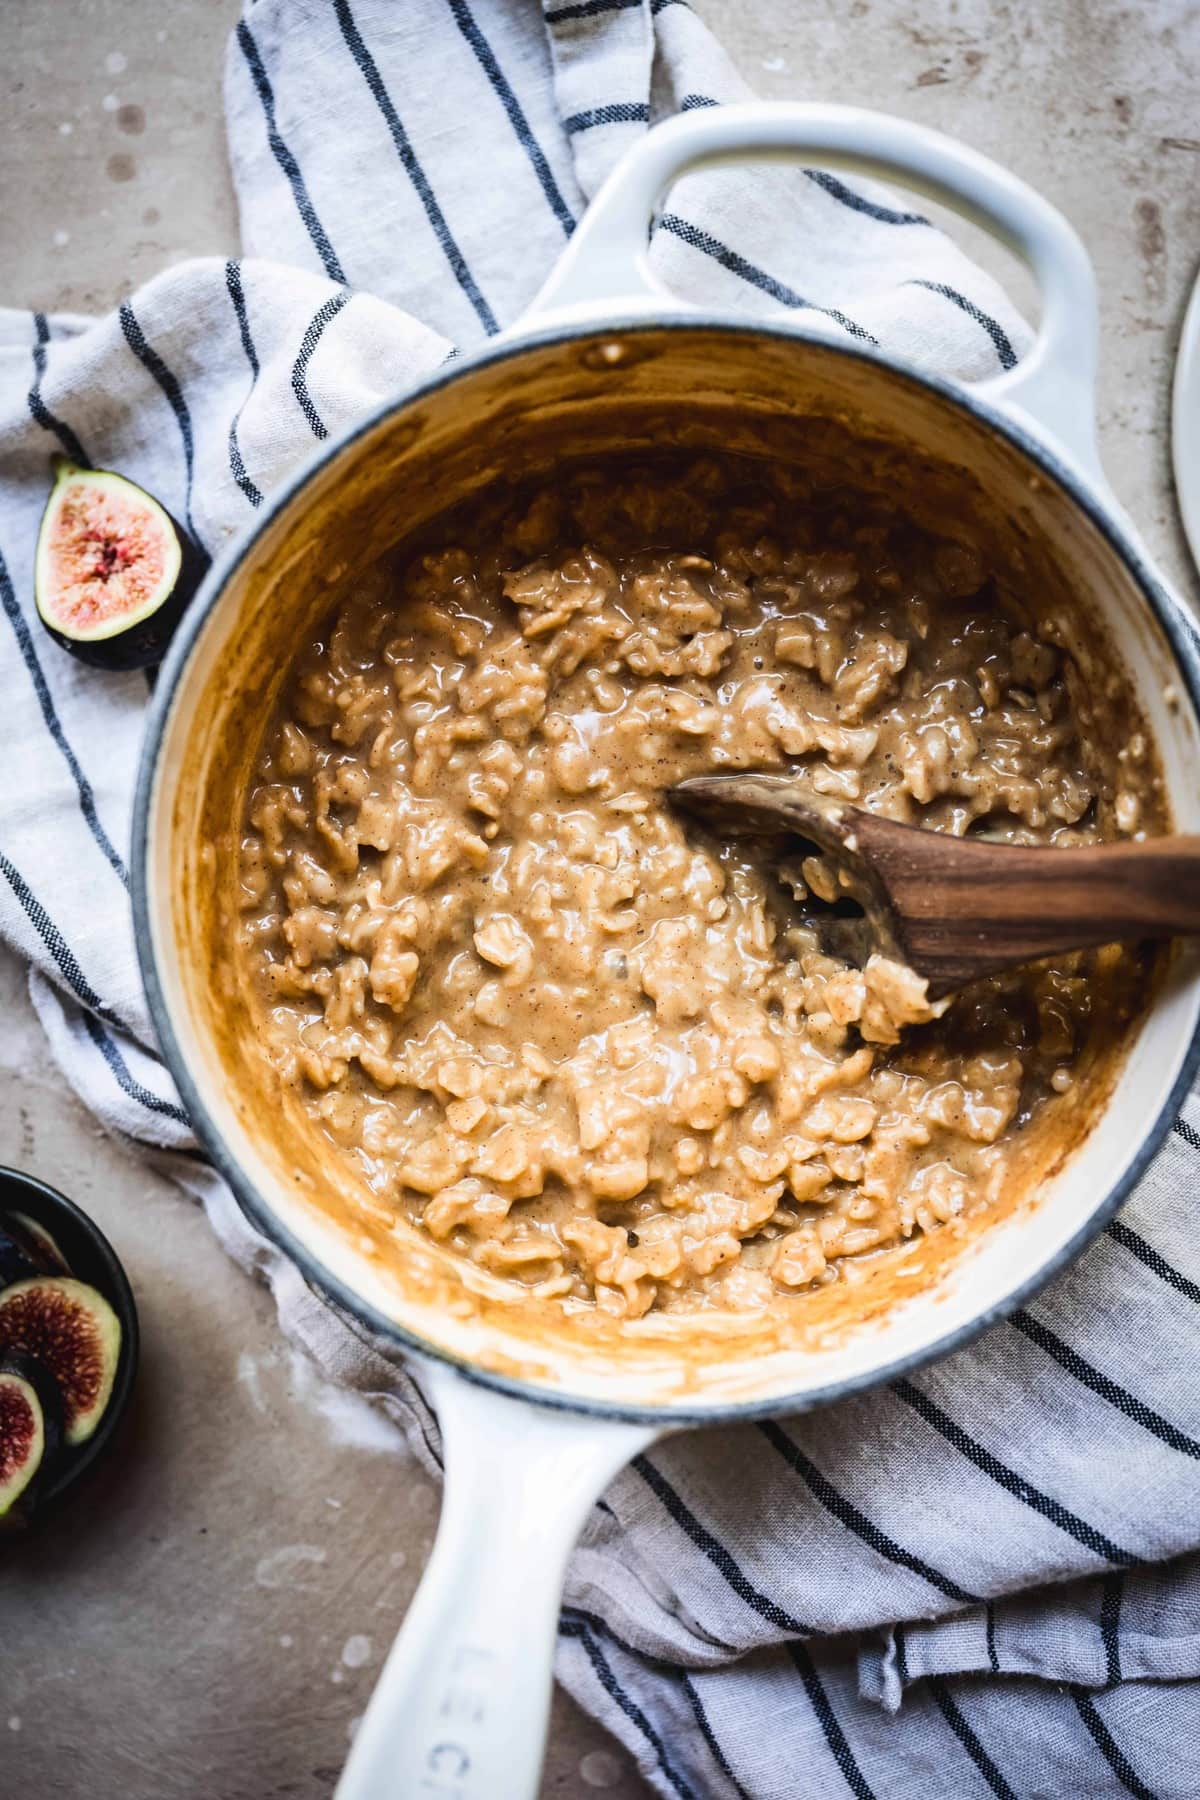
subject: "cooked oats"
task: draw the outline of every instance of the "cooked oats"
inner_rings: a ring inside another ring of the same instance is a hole
[[[838,1275],[840,1263],[986,1213],[1011,1177],[1015,1146],[1070,1104],[1076,1075],[1136,1010],[1147,965],[1132,949],[1079,953],[992,980],[934,1007],[913,972],[878,956],[858,970],[821,953],[811,915],[838,895],[820,856],[798,862],[799,908],[772,875],[762,846],[710,839],[664,804],[664,790],[686,776],[719,769],[802,770],[817,791],[934,830],[1068,846],[1164,827],[1160,785],[1147,744],[1116,742],[1068,650],[1057,596],[1006,593],[973,545],[936,538],[862,493],[817,490],[765,465],[707,459],[626,470],[585,469],[516,500],[452,514],[426,548],[356,584],[297,666],[263,741],[242,834],[240,947],[260,1041],[282,1083],[381,1202],[481,1268],[531,1289],[635,1318],[653,1308],[756,1308]]]

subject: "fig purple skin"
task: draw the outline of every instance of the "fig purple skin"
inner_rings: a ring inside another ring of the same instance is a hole
[[[90,665],[116,671],[150,667],[160,661],[205,571],[206,559],[162,505],[133,482],[115,472],[83,469],[59,458],[54,483],[41,523],[35,563],[35,599],[41,623],[60,646]]]
[[[22,1213],[0,1214],[0,1288],[35,1274],[70,1274],[71,1270],[59,1246],[50,1232],[37,1221]],[[23,1257],[28,1266],[23,1273],[4,1274],[4,1244],[6,1240],[13,1245],[19,1257]]]
[[[0,1217],[0,1290],[21,1281],[46,1271],[36,1256],[29,1242],[16,1233],[6,1229],[6,1222]]]

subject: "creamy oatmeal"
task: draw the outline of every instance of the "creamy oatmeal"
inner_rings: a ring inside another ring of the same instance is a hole
[[[811,918],[833,895],[820,858],[798,858],[800,905],[770,873],[761,845],[716,842],[664,804],[664,790],[684,776],[721,769],[803,770],[818,791],[930,829],[1067,845],[1165,828],[1153,758],[1116,688],[1098,705],[1079,676],[1058,595],[1006,595],[971,545],[933,536],[861,493],[819,490],[768,465],[706,459],[626,470],[585,469],[512,503],[451,514],[421,552],[358,583],[297,667],[265,735],[243,824],[238,954],[260,1044],[287,1099],[307,1112],[382,1204],[480,1267],[531,1292],[637,1317],[650,1309],[757,1308],[838,1277],[841,1262],[966,1222],[996,1205],[1030,1135],[1062,1128],[1087,1074],[1143,998],[1145,959],[1110,947],[976,985],[942,1009],[910,971],[876,956],[861,971],[822,954]]]

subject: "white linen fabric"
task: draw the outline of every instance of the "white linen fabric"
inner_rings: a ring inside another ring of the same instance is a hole
[[[283,1328],[335,1379],[378,1397],[434,1467],[437,1429],[418,1389],[249,1227],[204,1161],[156,1048],[138,978],[127,889],[130,807],[148,682],[83,669],[40,632],[31,596],[34,546],[53,453],[123,472],[160,496],[210,556],[252,522],[270,488],[324,439],[521,314],[612,164],[662,114],[748,96],[713,37],[682,0],[405,0],[255,0],[232,36],[227,69],[229,140],[246,256],[171,268],[105,319],[0,313],[0,744],[9,779],[0,802],[0,931],[29,960],[32,997],[62,1070],[106,1126],[143,1146],[203,1201],[231,1254],[272,1284]],[[1200,1115],[1194,1099],[1123,1215],[1056,1286],[970,1349],[885,1391],[801,1419],[681,1437],[636,1462],[597,1507],[571,1568],[558,1668],[570,1690],[623,1740],[659,1793],[706,1797],[1195,1795],[1200,1718],[1200,1259],[1196,1232]],[[819,309],[832,330],[967,380],[1015,363],[1029,334],[1001,291],[904,200],[869,183],[774,166],[689,177],[670,196],[652,247],[662,277],[686,295],[753,314]]]

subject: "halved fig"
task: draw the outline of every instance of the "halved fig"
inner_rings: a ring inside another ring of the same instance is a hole
[[[204,558],[164,507],[136,484],[115,472],[84,469],[58,458],[54,484],[41,522],[35,562],[35,599],[41,621],[61,646],[94,666],[117,670],[148,667],[160,661],[204,570]]]
[[[12,1519],[20,1501],[29,1501],[36,1479],[53,1458],[61,1439],[61,1407],[49,1378],[40,1373],[30,1358],[14,1357],[0,1361],[0,1523]]]
[[[91,1437],[102,1417],[111,1394],[121,1346],[121,1325],[111,1306],[95,1288],[68,1277],[41,1277],[19,1283],[0,1294],[0,1356],[18,1353],[31,1357],[52,1377],[62,1400],[66,1444],[77,1447]]]
[[[32,1263],[28,1274],[70,1274],[70,1267],[56,1240],[40,1222],[23,1213],[15,1212],[0,1218],[0,1233],[15,1241]],[[13,1275],[12,1280],[20,1278]]]

